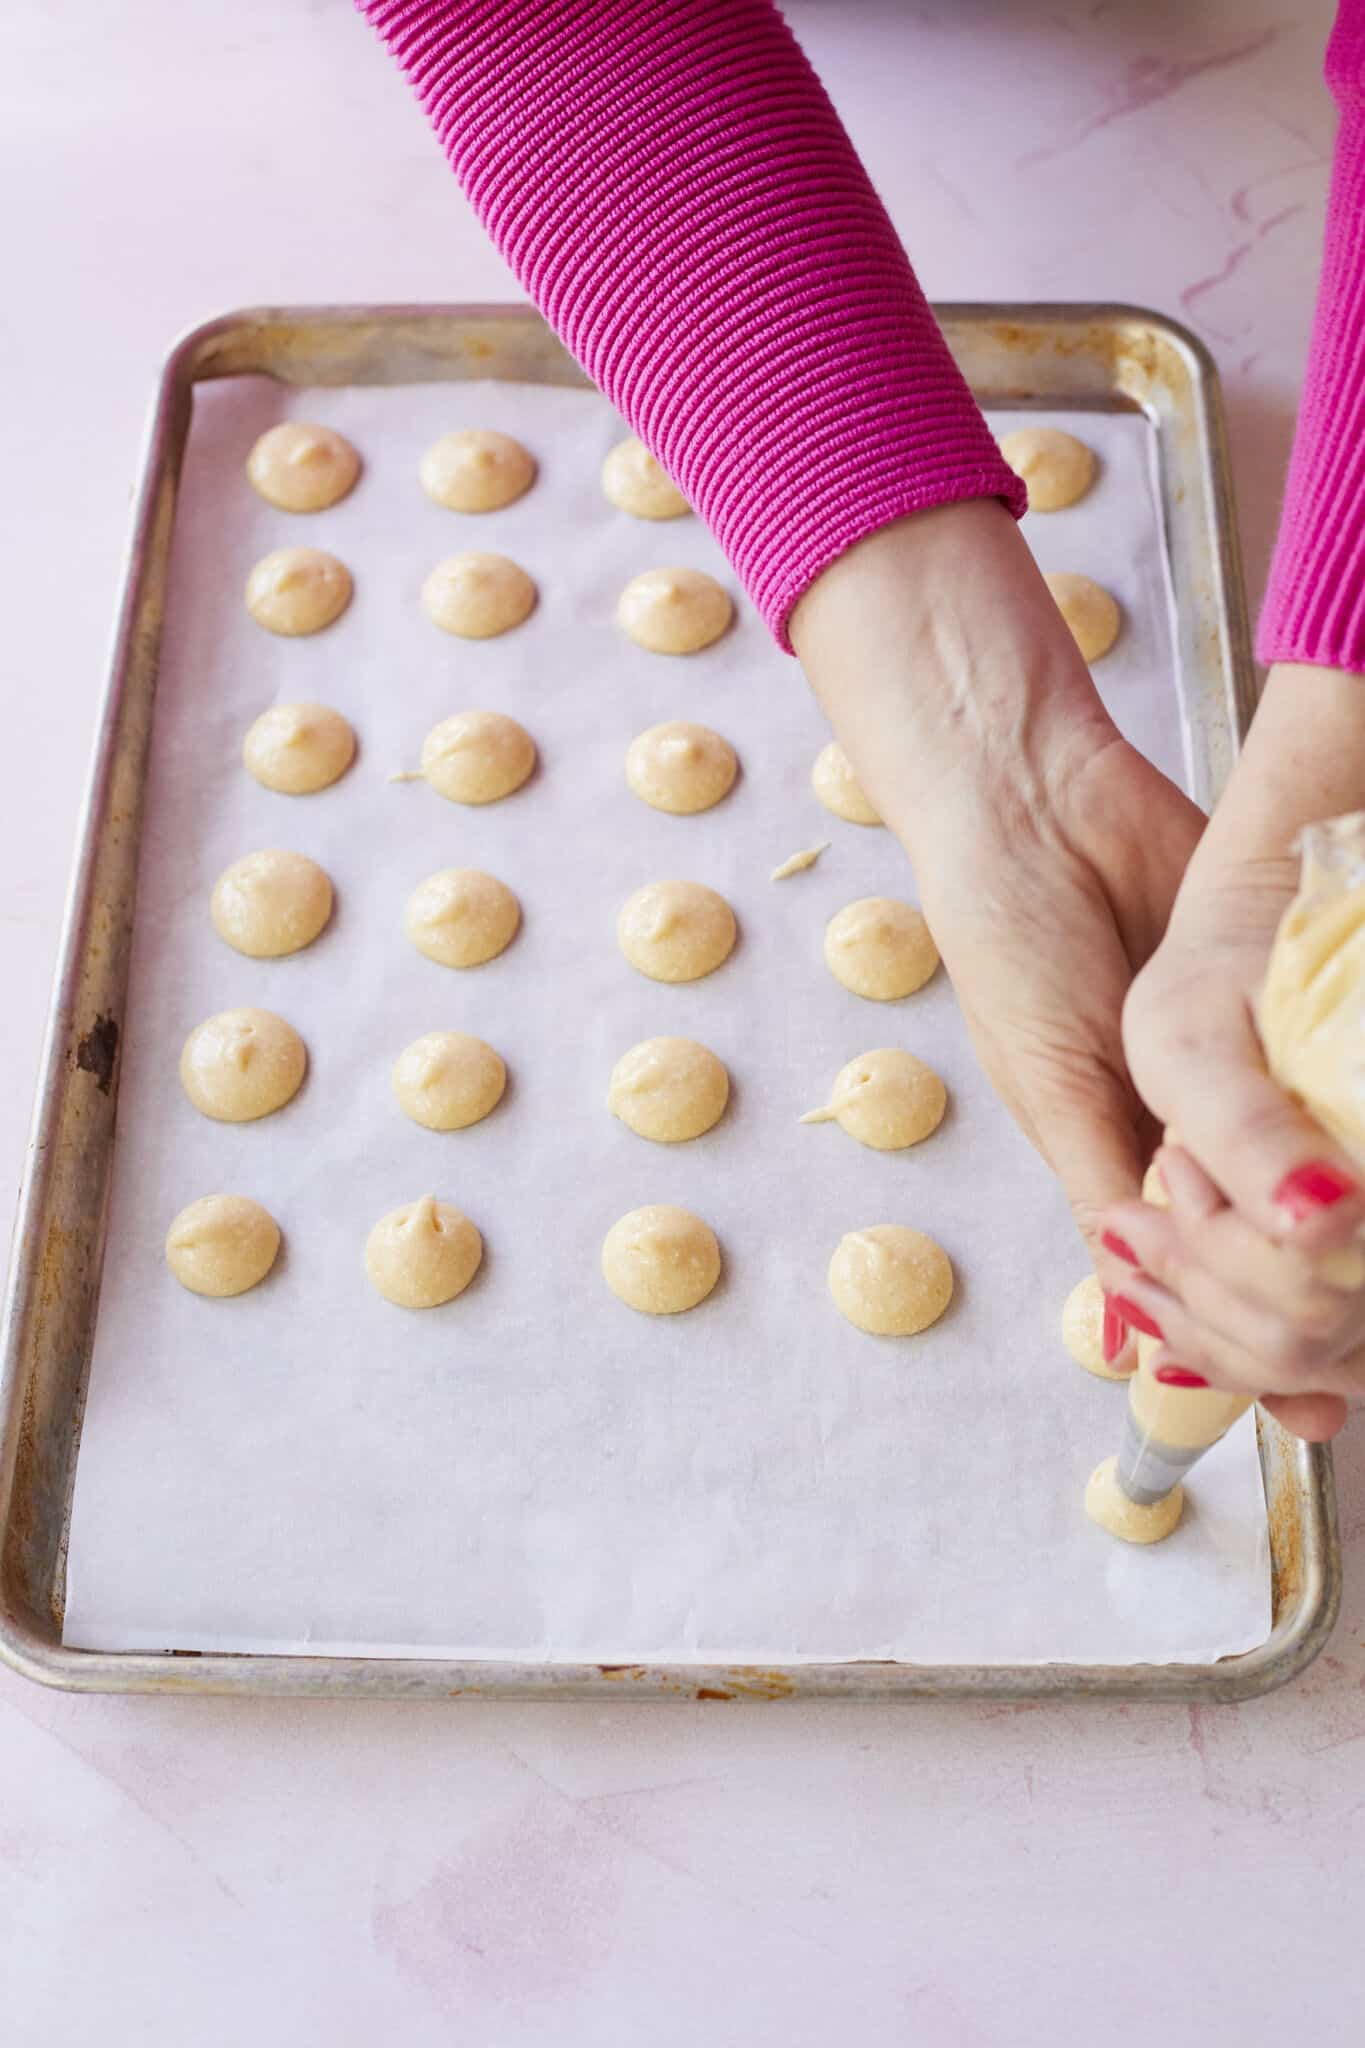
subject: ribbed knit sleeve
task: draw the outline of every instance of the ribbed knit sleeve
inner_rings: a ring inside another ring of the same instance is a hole
[[[858,538],[906,513],[951,500],[996,495],[1021,513],[1025,489],[1005,464],[950,355],[891,225],[822,86],[770,0],[356,0],[407,74],[472,205],[523,286],[581,364],[669,471],[721,544],[756,606],[785,647],[788,613],[809,583]]]
[[[1365,0],[1343,0],[1327,58],[1327,77],[1341,111],[1328,206],[1324,259],[1308,364],[1280,528],[1258,632],[1257,652],[1262,662],[1291,661],[1365,673]]]

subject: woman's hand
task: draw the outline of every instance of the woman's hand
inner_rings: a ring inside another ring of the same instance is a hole
[[[1365,1224],[1365,1192],[1356,1163],[1268,1079],[1252,1015],[1275,929],[1297,886],[1298,864],[1289,849],[1302,824],[1365,806],[1365,682],[1333,671],[1273,669],[1249,742],[1181,889],[1166,939],[1131,991],[1124,1018],[1129,1069],[1147,1105],[1179,1139],[1161,1158],[1170,1211],[1126,1203],[1107,1214],[1099,1264],[1103,1284],[1154,1325],[1178,1363],[1217,1387],[1261,1395],[1288,1426],[1311,1438],[1330,1436],[1344,1421],[1346,1396],[1365,1392],[1365,1293],[1339,1265],[1322,1269],[1322,1256],[1351,1247]],[[1365,1271],[1360,1249],[1346,1261]]]
[[[1120,1013],[1132,977],[1154,951],[1203,820],[1195,807],[1118,735],[1011,516],[993,501],[972,501],[914,515],[858,544],[811,587],[791,621],[794,644],[865,788],[912,858],[921,897],[981,1061],[1018,1122],[1060,1176],[1083,1234],[1094,1248],[1104,1207],[1134,1194],[1159,1134],[1126,1075]]]
[[[1004,1102],[1063,1183],[1079,1228],[1092,1253],[1098,1249],[1101,1215],[1111,1203],[1134,1196],[1161,1133],[1127,1074],[1121,1034],[1122,1009],[1134,976],[1157,948],[1185,866],[1204,821],[1197,809],[1115,732],[1094,732],[1090,751],[1063,757],[1026,807],[1000,800],[1000,791],[982,787],[967,817],[932,802],[921,803],[912,847],[921,900],[947,965],[977,1054]]]

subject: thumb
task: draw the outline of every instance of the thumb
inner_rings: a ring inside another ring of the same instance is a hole
[[[1045,1153],[1065,1190],[1076,1225],[1093,1261],[1098,1248],[1102,1215],[1111,1204],[1133,1199],[1140,1194],[1145,1160],[1152,1147],[1145,1116],[1130,1090],[1111,1077],[1098,1077],[1079,1095],[1069,1089],[1066,1103],[1057,1103],[1043,1125],[1047,1135]],[[1103,1343],[1105,1362],[1113,1371],[1131,1371],[1137,1362],[1135,1334],[1109,1306],[1106,1294]]]
[[[1089,1250],[1097,1249],[1103,1212],[1111,1205],[1136,1198],[1140,1194],[1146,1159],[1153,1148],[1154,1133],[1145,1131],[1146,1117],[1129,1089],[1107,1076],[1078,1091],[1073,1083],[1065,1099],[1039,1118],[1046,1158],[1062,1183],[1079,1231]]]

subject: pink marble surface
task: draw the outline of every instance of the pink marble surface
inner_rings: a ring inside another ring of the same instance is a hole
[[[543,2043],[824,2042],[831,2034],[969,2048],[1072,2041],[1269,2041],[1294,2026],[1321,2044],[1355,2042],[1365,1804],[1365,1437],[1349,1433],[1339,1457],[1347,1567],[1344,1618],[1327,1656],[1291,1691],[1243,1710],[456,1709],[62,1699],[0,1675],[0,2037],[17,2045],[372,2043]],[[0,142],[8,201],[6,326],[5,746],[0,752],[0,1172],[16,1184],[91,723],[105,656],[145,400],[169,336],[218,309],[264,299],[502,297],[508,289],[402,91],[343,0],[240,0],[231,8],[71,0],[5,10],[0,26]],[[1309,318],[1332,115],[1317,74],[1331,6],[1224,0],[1085,5],[1078,0],[796,0],[790,11],[853,129],[933,292],[941,297],[1123,297],[1182,313],[1212,345],[1226,378],[1251,582],[1263,576]]]

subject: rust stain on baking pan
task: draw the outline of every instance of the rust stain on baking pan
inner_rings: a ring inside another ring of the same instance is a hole
[[[111,1090],[119,1042],[119,1026],[114,1017],[107,1013],[99,1013],[91,1027],[78,1039],[72,1058],[75,1069],[93,1074],[100,1092],[108,1095]]]
[[[714,1683],[697,1687],[694,1696],[697,1700],[731,1702],[750,1699],[781,1699],[791,1696],[796,1691],[796,1677],[792,1674],[775,1670],[747,1669],[720,1673]]]
[[[1301,1513],[1295,1490],[1287,1484],[1268,1488],[1267,1513],[1272,1576],[1272,1615],[1277,1622],[1283,1609],[1300,1599],[1303,1582],[1303,1530]]]

